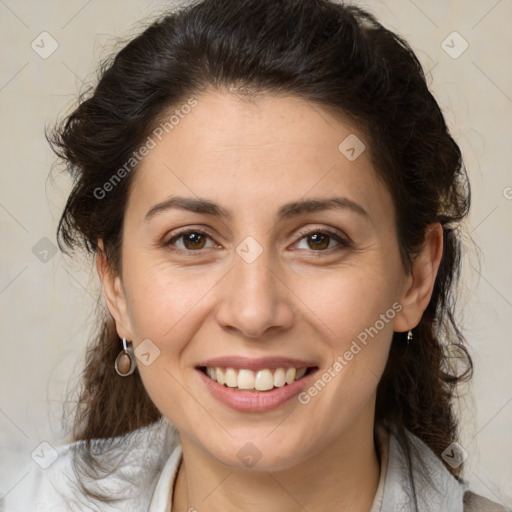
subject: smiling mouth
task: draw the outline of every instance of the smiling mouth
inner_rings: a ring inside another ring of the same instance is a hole
[[[318,367],[284,368],[265,368],[255,371],[243,368],[237,369],[233,368],[211,367],[200,366],[198,369],[212,380],[225,387],[240,391],[271,391],[277,388],[290,385],[299,380],[316,371]]]

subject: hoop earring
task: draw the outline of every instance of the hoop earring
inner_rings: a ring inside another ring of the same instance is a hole
[[[125,377],[131,375],[134,371],[136,366],[134,354],[132,346],[127,346],[126,338],[123,338],[122,341],[123,345],[123,349],[118,355],[115,360],[115,369],[118,375]]]
[[[407,344],[409,344],[413,339],[413,335],[412,330],[409,330],[407,334]]]

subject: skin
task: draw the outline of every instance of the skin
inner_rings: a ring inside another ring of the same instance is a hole
[[[405,332],[417,325],[429,301],[442,253],[442,228],[434,223],[427,231],[423,250],[415,259],[411,273],[405,273],[399,256],[393,200],[371,163],[369,146],[355,161],[349,161],[337,148],[350,133],[365,141],[365,135],[323,108],[295,97],[264,95],[250,102],[230,93],[209,90],[196,97],[198,104],[147,156],[135,175],[125,213],[122,250],[122,272],[117,276],[99,251],[97,265],[108,307],[115,320],[118,334],[137,345],[149,338],[161,352],[151,365],[137,365],[148,394],[165,417],[179,430],[184,455],[173,494],[172,510],[228,511],[297,510],[367,512],[371,507],[378,483],[380,469],[373,439],[376,388],[384,369],[394,331]],[[276,409],[262,413],[239,413],[210,396],[194,367],[203,359],[232,354],[253,357],[280,355],[316,361],[321,375],[365,328],[372,326],[396,301],[403,307],[317,396],[304,406],[294,398]],[[363,216],[347,208],[303,213],[279,222],[276,210],[289,201],[344,196],[361,206],[369,215]],[[172,195],[208,199],[233,212],[231,220],[177,209],[165,210],[145,221],[147,210]],[[259,257],[250,264],[238,255],[235,248],[249,235],[263,248]],[[186,244],[184,237],[173,241],[177,252],[163,244],[172,239],[179,227],[207,232],[205,241]],[[248,469],[237,456],[238,451],[250,440],[263,455],[255,465]],[[331,237],[319,250],[310,236],[326,229],[351,239],[351,246],[344,246]]]

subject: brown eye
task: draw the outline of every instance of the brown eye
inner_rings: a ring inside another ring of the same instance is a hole
[[[199,249],[203,249],[205,242],[205,238],[202,234],[195,232],[190,233],[183,236],[184,247],[190,250]]]
[[[178,251],[182,251],[197,252],[206,247],[207,240],[212,238],[209,235],[201,231],[195,230],[189,230],[178,234],[165,243],[164,246],[174,248]]]
[[[315,230],[317,231],[312,231],[301,233],[302,236],[299,241],[299,248],[319,253],[328,253],[352,246],[349,242],[336,233],[328,231],[323,231]],[[300,243],[304,240],[306,240],[305,247],[300,247]]]
[[[320,250],[328,248],[330,239],[328,235],[321,233],[314,233],[306,237],[308,240],[308,246],[312,249],[316,250]],[[309,243],[310,240],[313,243]]]

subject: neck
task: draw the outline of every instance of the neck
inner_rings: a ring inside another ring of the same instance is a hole
[[[196,509],[202,512],[238,512],[242,506],[245,512],[259,512],[263,509],[279,510],[283,512],[295,512],[305,510],[312,512],[368,512],[372,506],[379,480],[380,468],[373,435],[373,414],[372,421],[358,422],[315,455],[286,470],[272,472],[232,468],[221,464],[212,457],[206,455],[187,438],[182,436],[183,459],[178,474],[173,494],[172,512],[183,512]]]

